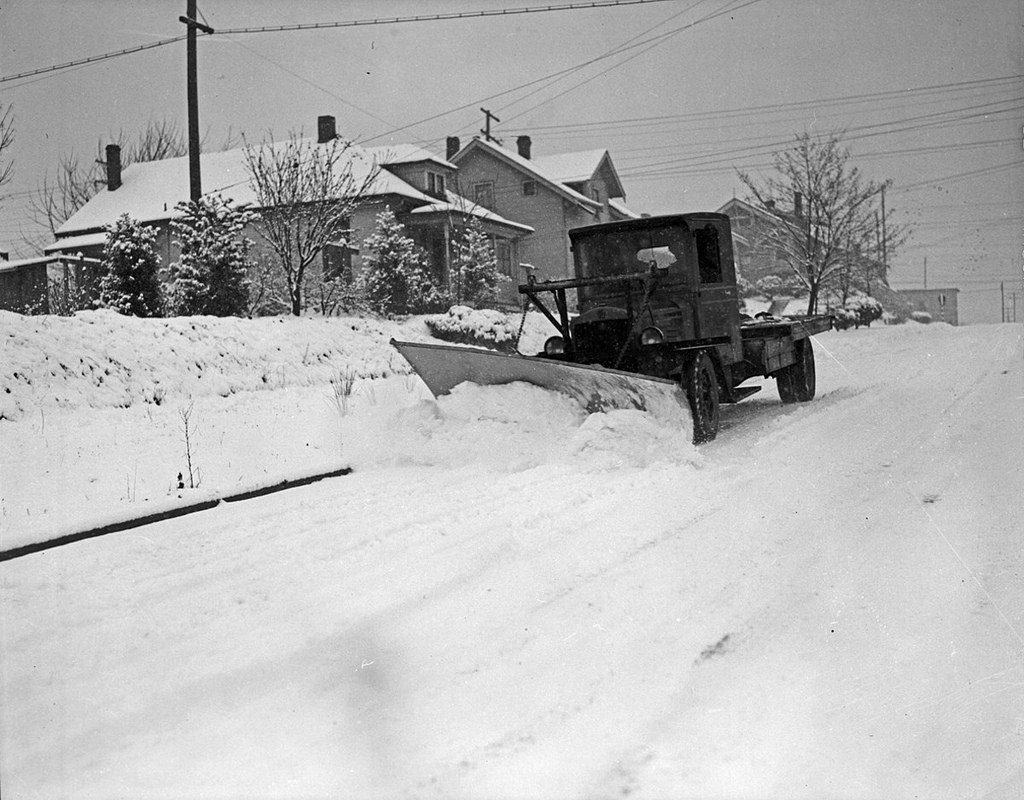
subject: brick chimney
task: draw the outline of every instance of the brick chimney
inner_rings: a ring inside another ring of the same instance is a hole
[[[801,192],[794,192],[794,215],[799,218],[802,218],[803,214],[803,196]]]
[[[317,124],[318,136],[318,143],[325,143],[337,138],[336,129],[336,120],[334,116],[328,115],[318,116]]]
[[[531,157],[531,138],[526,135],[521,135],[517,137],[516,141],[518,153],[522,158],[529,160]]]
[[[448,136],[446,140],[446,160],[450,160],[461,148],[459,136]]]
[[[113,191],[119,188],[122,184],[122,178],[121,149],[119,145],[115,144],[108,144],[105,149],[106,159],[105,164],[106,168],[107,190]]]

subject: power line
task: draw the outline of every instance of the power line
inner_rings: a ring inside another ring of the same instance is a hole
[[[545,131],[569,133],[579,129],[594,127],[606,131],[609,126],[631,123],[652,123],[688,120],[717,119],[728,116],[753,116],[765,111],[776,112],[795,110],[801,107],[813,107],[816,112],[824,105],[871,101],[910,94],[927,93],[939,90],[953,90],[948,93],[990,87],[995,89],[995,84],[1020,81],[1020,75],[1004,76],[943,84],[936,84],[899,90],[811,99],[750,106],[746,106],[670,115],[659,115],[601,120],[555,125],[531,126],[530,132]],[[513,129],[511,133],[526,132],[526,129]]]
[[[525,89],[535,86],[557,76],[574,72],[582,68],[627,51],[644,45],[667,36],[672,35],[680,29],[674,29],[663,34],[614,50],[565,68],[556,71],[503,91],[484,97],[420,119],[411,123],[372,136],[364,141],[370,141],[394,134],[475,106],[482,103]],[[764,1],[762,0],[751,0],[746,5]],[[696,23],[690,23],[682,28],[692,28]]]
[[[668,41],[669,36],[656,41],[648,47],[638,52],[594,75],[533,106],[510,117],[505,118],[507,123],[532,111],[540,106],[550,102],[572,91],[585,83],[591,81],[604,74],[641,55],[649,49]],[[653,26],[629,38],[608,52],[613,53],[618,51],[675,19],[701,5],[704,0],[696,0],[698,1]],[[505,109],[527,98],[523,97],[503,106],[501,110]],[[562,76],[552,81],[549,85],[550,86],[567,76]],[[686,28],[678,28],[672,34],[672,37]],[[694,25],[705,20],[699,19],[692,24]]]
[[[40,68],[12,75],[0,77],[0,84],[15,80],[59,71],[94,63],[147,50],[153,49],[184,40],[186,35],[177,36],[152,42],[77,60]]]
[[[598,9],[668,2],[671,0],[596,0],[592,2],[527,7],[508,9],[487,9],[468,12],[453,12],[442,14],[296,24],[290,25],[218,29],[213,33],[203,36],[309,30],[321,30],[337,28],[423,22],[568,11]],[[0,76],[0,84],[44,74],[65,70],[164,46],[185,40],[185,34],[93,56],[5,76]]]
[[[271,26],[261,26],[219,29],[216,33],[231,34],[247,34],[314,30],[377,25],[454,20],[489,17],[510,16],[538,13],[597,9],[667,2],[671,0],[598,0],[594,2],[575,3],[502,9],[492,9],[399,17],[295,24]]]

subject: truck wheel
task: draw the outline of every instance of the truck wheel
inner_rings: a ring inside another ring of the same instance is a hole
[[[783,403],[806,402],[814,398],[816,387],[816,378],[814,354],[810,338],[806,338],[797,341],[794,345],[796,360],[793,364],[778,372],[776,376],[778,392]]]
[[[720,422],[719,397],[719,387],[713,364],[705,352],[700,352],[683,370],[682,381],[691,409],[693,420],[693,442],[699,444],[713,440],[718,433]]]

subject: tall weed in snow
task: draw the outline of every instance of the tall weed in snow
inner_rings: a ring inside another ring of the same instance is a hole
[[[190,401],[187,407],[179,409],[179,416],[182,426],[183,441],[185,449],[188,488],[196,489],[201,481],[201,477],[198,467],[193,464],[193,447],[197,432],[195,422],[193,418],[194,408],[194,401]],[[178,472],[178,489],[185,489],[185,473]]]
[[[344,370],[339,370],[336,376],[331,380],[332,388],[332,395],[333,401],[338,411],[341,416],[346,416],[348,412],[348,405],[354,388],[356,377],[354,370],[350,367],[346,367]]]

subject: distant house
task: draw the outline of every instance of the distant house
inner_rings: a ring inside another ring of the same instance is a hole
[[[0,310],[36,314],[65,313],[88,302],[95,297],[96,261],[85,258],[57,255],[15,260],[0,259]]]
[[[946,322],[951,325],[958,325],[958,288],[937,288],[935,289],[901,289],[896,292],[909,304],[911,311],[920,311],[928,313],[934,321]]]
[[[573,273],[567,233],[572,228],[598,223],[639,217],[626,206],[624,189],[607,150],[597,150],[532,157],[530,136],[519,136],[515,153],[486,139],[475,138],[463,147],[457,137],[448,137],[446,159],[457,166],[458,192],[475,203],[500,215],[529,225],[534,232],[521,240],[519,259],[536,267],[538,279],[565,277]]]
[[[766,251],[765,238],[770,228],[783,226],[787,222],[796,225],[802,221],[803,199],[798,193],[794,196],[792,208],[780,208],[771,213],[737,198],[732,198],[717,210],[729,216],[733,235],[734,256],[738,273],[753,284],[770,274],[785,276],[792,274],[792,270],[783,257],[783,253]],[[889,287],[885,278],[880,277],[869,288],[869,293],[877,299],[887,311],[906,313],[906,301]],[[883,273],[882,265],[878,262],[871,262],[879,277]],[[822,304],[827,298],[821,297]]]
[[[450,263],[452,231],[474,218],[491,237],[502,266],[511,279],[519,259],[518,242],[534,229],[475,204],[453,192],[455,165],[415,145],[401,144],[370,148],[352,145],[346,153],[353,175],[361,183],[376,163],[381,168],[373,181],[365,201],[350,218],[351,247],[329,247],[324,251],[325,267],[338,272],[358,272],[361,267],[359,251],[362,240],[374,230],[376,214],[388,206],[417,243],[425,250],[437,279],[447,281]],[[118,146],[107,147],[107,185],[56,230],[56,241],[43,250],[48,255],[79,253],[97,258],[101,256],[108,226],[125,213],[156,230],[158,254],[164,266],[174,262],[178,255],[169,222],[176,216],[175,205],[189,198],[189,170],[187,157],[132,164],[122,171]],[[243,148],[201,154],[201,167],[205,194],[221,194],[258,211],[255,193],[251,186]],[[336,139],[334,116],[319,117],[317,147]],[[248,233],[260,248],[262,241],[253,230]],[[273,257],[263,249],[263,257]]]

